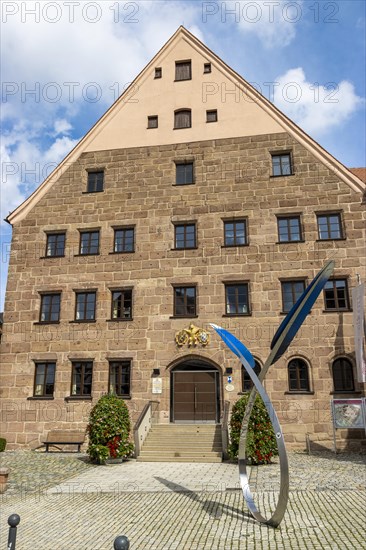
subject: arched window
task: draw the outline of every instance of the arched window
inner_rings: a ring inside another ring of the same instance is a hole
[[[247,392],[251,390],[253,386],[252,380],[243,365],[242,368],[242,390],[243,392]],[[261,372],[261,367],[258,361],[255,361],[254,371],[257,375]]]
[[[335,392],[340,391],[354,391],[354,385],[353,368],[351,363],[348,359],[344,358],[339,358],[334,361],[332,366],[332,370],[334,389]]]
[[[190,128],[191,126],[191,110],[189,109],[183,109],[175,111],[174,116],[174,127],[175,129],[184,128]]]
[[[299,358],[294,358],[288,363],[288,369],[289,391],[298,391],[303,392],[310,391],[309,375],[307,363],[303,359]]]

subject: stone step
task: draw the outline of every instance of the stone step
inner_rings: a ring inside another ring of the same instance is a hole
[[[213,424],[159,424],[152,427],[147,436],[142,446],[138,460],[148,462],[177,462],[181,461],[188,462],[222,462],[222,449],[221,426]]]
[[[193,451],[192,449],[176,451],[177,450],[166,450],[166,449],[159,451],[152,451],[143,449],[140,454],[140,456],[149,457],[155,456],[166,457],[172,457],[172,458],[180,456],[181,457],[195,456],[200,457],[221,457],[221,452],[213,451]]]
[[[137,461],[142,462],[175,462],[180,463],[178,462],[191,463],[222,463],[222,457],[191,457],[193,456],[187,457],[163,457],[165,458],[159,457],[143,457],[140,455],[137,459]]]
[[[167,445],[151,444],[149,440],[149,442],[143,445],[143,452],[148,451],[174,451],[178,452],[190,450],[200,452],[222,452],[222,445],[219,444],[215,445],[205,445],[207,446],[201,445],[191,446],[179,445],[181,446],[173,445]]]
[[[191,437],[193,436],[187,437],[179,437],[171,435],[160,436],[150,435],[150,433],[147,437],[148,441],[153,441],[157,443],[163,442],[166,443],[190,443],[195,444],[201,441],[205,443],[221,443],[221,437]]]

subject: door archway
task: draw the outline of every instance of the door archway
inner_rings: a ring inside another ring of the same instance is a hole
[[[181,361],[171,369],[171,422],[178,423],[219,423],[220,415],[220,370],[211,363],[204,359],[200,358],[188,358]]]

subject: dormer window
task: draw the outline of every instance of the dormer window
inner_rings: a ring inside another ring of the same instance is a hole
[[[161,67],[157,67],[156,69],[155,67],[155,77],[154,77],[155,79],[162,78],[162,69]]]
[[[211,63],[204,63],[204,74],[212,73],[211,72]]]
[[[191,110],[189,109],[183,109],[175,111],[174,116],[174,129],[189,128],[191,127]]]
[[[187,80],[191,80],[192,76],[191,75],[191,62],[190,60],[188,61],[182,61],[176,62],[175,67],[175,80],[178,81]]]

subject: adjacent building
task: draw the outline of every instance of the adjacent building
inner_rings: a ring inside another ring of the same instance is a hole
[[[328,259],[335,259],[335,272],[286,354],[270,369],[265,384],[283,426],[286,442],[290,448],[305,448],[307,433],[313,445],[331,447],[333,439],[330,401],[334,398],[365,397],[365,385],[357,381],[354,348],[351,291],[357,284],[357,274],[364,278],[364,190],[361,172],[352,173],[268,101],[187,30],[181,26],[124,93],[36,191],[7,218],[13,233],[1,345],[2,361],[0,384],[2,403],[1,435],[8,440],[8,448],[37,447],[52,428],[85,429],[90,408],[103,393],[113,391],[128,403],[134,423],[148,401],[158,401],[159,423],[221,423],[225,403],[232,404],[252,386],[233,354],[225,348],[209,327],[210,321],[226,327],[246,343],[254,355],[258,372],[266,359],[274,331],[306,286]],[[337,431],[338,446],[359,448],[366,442],[363,430]]]

